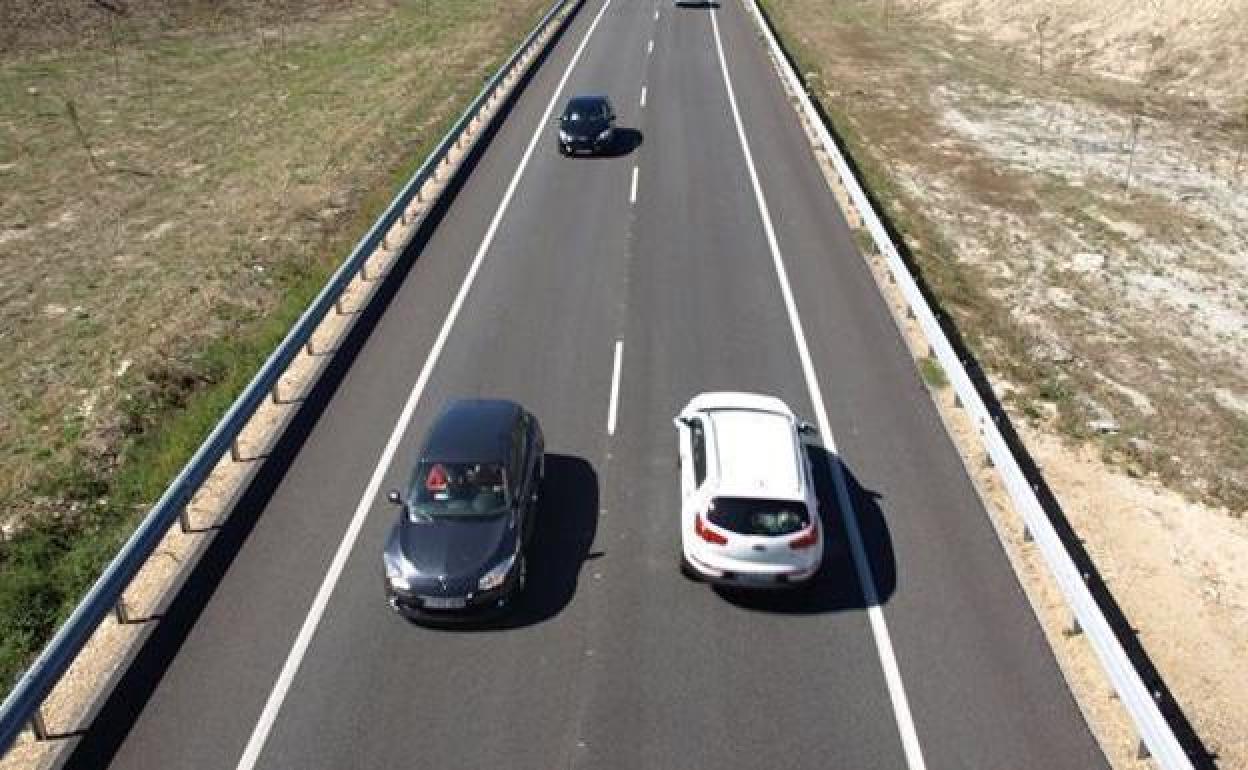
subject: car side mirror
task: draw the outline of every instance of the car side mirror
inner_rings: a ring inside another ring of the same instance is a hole
[[[403,501],[400,492],[392,489],[387,494],[387,500],[394,505],[402,505]]]
[[[672,422],[675,427],[679,429],[681,428],[688,427],[689,425],[688,419],[680,416],[678,416],[673,418]]]
[[[819,434],[817,429],[811,422],[803,421],[798,424],[798,433],[804,436],[813,436]]]

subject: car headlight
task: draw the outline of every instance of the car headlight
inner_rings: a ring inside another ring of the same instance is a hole
[[[598,141],[606,141],[610,139],[612,131],[612,129],[608,128],[599,133],[597,137]]]
[[[392,560],[388,554],[383,559],[386,578],[387,582],[393,589],[401,591],[407,591],[411,589],[411,583],[405,572],[400,564]]]
[[[561,129],[559,131],[559,137],[560,141],[566,143],[571,141],[571,136]]]
[[[514,553],[501,561],[487,572],[479,579],[478,586],[480,590],[485,591],[494,589],[502,585],[505,581],[515,562],[518,554]]]

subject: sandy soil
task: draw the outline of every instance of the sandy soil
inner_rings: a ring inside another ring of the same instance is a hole
[[[1149,85],[1160,92],[1180,96],[1197,104],[1206,103],[1228,110],[1244,110],[1248,86],[1243,74],[1248,70],[1248,38],[1243,33],[1248,23],[1248,3],[1244,0],[1001,0],[894,0],[902,8],[949,24],[961,33],[1006,45],[1044,66],[1067,71],[1080,71]]]
[[[828,4],[807,0],[769,2],[782,32],[921,269],[989,370],[994,387],[1148,652],[1221,768],[1248,767],[1248,519],[1248,380],[1248,178],[1243,155],[1248,129],[1243,122],[1248,9],[1246,2],[1192,2],[889,0]],[[1041,562],[1021,538],[1021,528],[947,390],[935,394],[1084,712],[1115,768],[1138,768],[1133,733],[1086,644],[1063,633],[1070,620]],[[898,307],[898,320],[919,358],[927,352]]]

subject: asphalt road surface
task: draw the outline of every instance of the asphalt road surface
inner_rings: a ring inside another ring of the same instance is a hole
[[[651,0],[586,0],[409,266],[356,336],[224,527],[66,763],[70,768],[187,768],[1093,768],[1106,766],[814,160],[745,9],[735,0],[718,7],[678,7]],[[448,398],[479,395],[515,398],[540,417],[547,436],[548,472],[526,594],[512,619],[493,629],[429,630],[403,621],[383,602],[380,552],[395,513],[383,493],[403,481],[422,431]],[[777,394],[807,419],[825,415],[824,449],[812,449],[830,542],[816,589],[803,597],[738,595],[687,581],[678,573],[678,486],[673,416],[693,394],[716,388]],[[624,131],[610,158],[560,158],[549,108],[582,91],[609,93]],[[854,515],[867,563],[856,566],[842,517]],[[831,467],[839,461],[853,507],[842,512]]]

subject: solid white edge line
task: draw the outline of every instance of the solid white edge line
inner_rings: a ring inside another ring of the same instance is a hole
[[[641,90],[640,99],[640,107],[644,108],[646,105],[647,87],[643,85]]]
[[[836,462],[832,469],[839,505],[844,513],[842,517],[856,571],[864,596],[869,622],[876,645],[909,770],[925,770],[925,763],[886,622],[879,601],[879,597],[841,467]],[[816,373],[787,275],[769,211],[742,122],[727,65],[716,15],[713,11],[708,11],[711,17],[717,51],[733,118],[785,305],[797,346],[803,373],[825,444],[832,453],[838,455]]]
[[[617,418],[619,390],[621,373],[622,355],[622,340],[616,340],[614,347],[613,372],[611,385],[607,423],[607,432],[609,436],[614,436]]]
[[[418,404],[443,348],[538,142],[546,129],[560,94],[611,1],[606,0],[588,29],[559,82],[503,197],[438,334],[361,498],[349,525],[320,586],[235,770],[253,770],[313,637],[389,466]]]
[[[637,166],[634,166],[632,172],[632,177],[630,191],[630,204],[636,204],[638,182],[638,178],[639,170]]]

